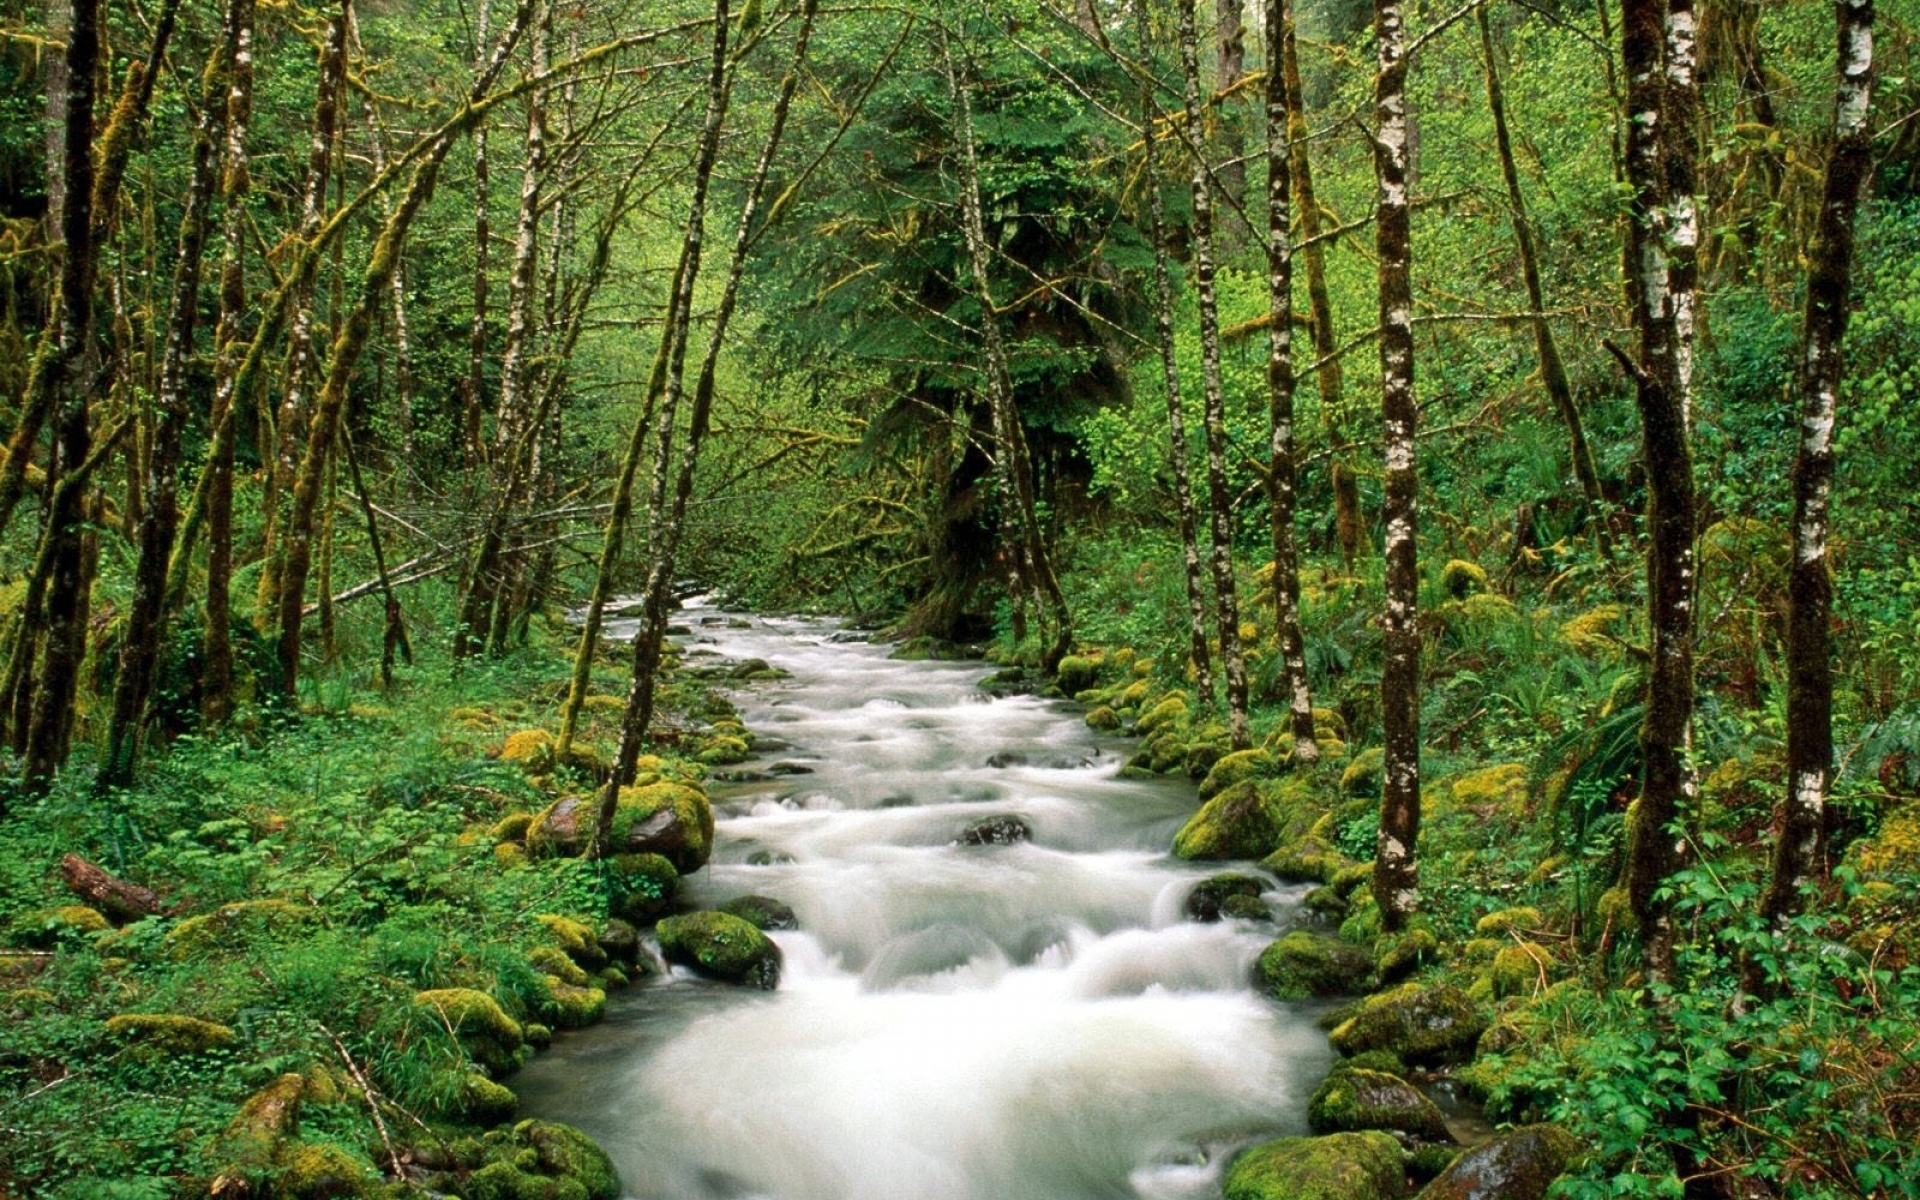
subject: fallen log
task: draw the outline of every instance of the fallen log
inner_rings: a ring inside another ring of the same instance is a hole
[[[160,896],[150,889],[118,878],[74,853],[63,856],[61,864],[61,875],[69,889],[92,905],[116,925],[122,925],[150,916],[164,913],[167,909]]]

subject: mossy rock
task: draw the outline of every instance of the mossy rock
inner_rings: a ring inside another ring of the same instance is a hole
[[[1450,1141],[1443,1114],[1432,1100],[1398,1075],[1362,1068],[1335,1069],[1309,1100],[1308,1123],[1317,1134],[1377,1130],[1403,1133],[1425,1142]]]
[[[1453,782],[1450,793],[1453,806],[1487,815],[1514,817],[1524,815],[1527,806],[1528,786],[1528,767],[1519,763],[1507,763],[1464,774]]]
[[[611,911],[636,926],[646,927],[671,908],[680,875],[672,862],[659,853],[619,854],[607,861],[607,876]]]
[[[548,774],[554,766],[555,738],[545,729],[531,728],[516,731],[508,736],[500,750],[499,757],[502,761],[517,763],[530,775]]]
[[[422,991],[415,995],[415,1007],[429,1011],[438,1022],[451,1031],[476,1062],[496,1074],[512,1071],[520,1064],[518,1054],[525,1041],[521,1025],[506,1013],[489,994],[474,989],[451,988]]]
[[[1495,997],[1527,995],[1544,990],[1548,985],[1555,964],[1551,955],[1544,947],[1532,942],[1520,942],[1503,948],[1495,955],[1487,976]]]
[[[522,844],[511,842],[501,842],[494,846],[493,853],[496,865],[503,871],[510,871],[527,865],[532,861]]]
[[[699,762],[709,765],[727,765],[742,762],[751,755],[751,748],[745,738],[728,734],[721,734],[707,739],[696,756]]]
[[[518,1097],[508,1088],[477,1072],[463,1072],[456,1087],[454,1103],[447,1116],[483,1126],[496,1125],[512,1119],[517,1111]]]
[[[1366,750],[1351,759],[1341,773],[1338,789],[1347,796],[1380,797],[1384,772],[1384,748],[1374,747]]]
[[[1151,694],[1151,681],[1142,675],[1136,678],[1123,689],[1117,699],[1116,707],[1137,709],[1144,704]]]
[[[1225,910],[1229,900],[1237,898],[1251,898],[1257,903],[1266,883],[1259,878],[1239,873],[1222,873],[1201,881],[1188,893],[1183,909],[1188,920],[1204,923],[1216,922],[1227,914]],[[1265,912],[1263,904],[1260,911]]]
[[[1264,993],[1284,999],[1352,994],[1363,990],[1373,966],[1370,954],[1363,948],[1327,936],[1302,930],[1293,932],[1267,946],[1254,965],[1254,985]]]
[[[586,977],[582,972],[580,984],[571,983],[555,975],[547,975],[543,977],[548,995],[546,1002],[541,1005],[542,1013],[557,1029],[581,1029],[596,1023],[604,1017],[607,1000],[606,992],[601,988],[586,985]]]
[[[1151,737],[1146,744],[1149,768],[1157,775],[1163,775],[1184,769],[1191,747],[1183,736],[1186,732],[1185,727],[1171,727],[1163,730]]]
[[[518,811],[508,814],[495,823],[489,830],[489,837],[497,843],[515,843],[524,842],[535,818],[535,814],[525,811]]]
[[[1398,983],[1423,967],[1439,961],[1441,950],[1440,943],[1433,933],[1425,929],[1411,929],[1382,940],[1376,948],[1375,972],[1380,982],[1384,984]]]
[[[271,1194],[278,1200],[340,1200],[371,1195],[371,1189],[379,1182],[380,1174],[370,1161],[338,1144],[327,1142],[309,1142],[290,1139],[282,1142],[275,1154],[275,1169]]]
[[[1369,998],[1358,1012],[1332,1031],[1329,1038],[1337,1050],[1348,1055],[1376,1049],[1390,1050],[1412,1065],[1438,1065],[1462,1060],[1469,1055],[1488,1023],[1473,1000],[1461,989],[1448,985],[1428,987],[1407,984]]]
[[[639,959],[641,949],[639,932],[634,924],[619,918],[609,918],[598,938],[598,942],[612,962],[631,965]]]
[[[1103,732],[1117,732],[1122,726],[1121,719],[1112,706],[1101,704],[1091,709],[1085,714],[1084,721],[1092,729]]]
[[[681,875],[698,869],[706,863],[712,844],[714,821],[711,807],[703,791],[687,784],[656,779],[648,784],[620,789],[612,827],[611,848],[616,855],[649,853],[664,856]],[[582,853],[591,839],[598,816],[598,797],[566,796],[541,812],[527,835],[528,850],[537,856],[572,856]]]
[[[1349,898],[1362,889],[1371,884],[1374,862],[1367,862],[1351,862],[1338,869],[1329,881],[1329,886],[1343,898]]]
[[[1327,841],[1309,834],[1261,860],[1260,867],[1286,882],[1330,884],[1341,869],[1353,864],[1341,852]]]
[[[110,1036],[133,1045],[142,1053],[151,1056],[172,1056],[200,1054],[230,1046],[238,1039],[235,1031],[228,1026],[178,1014],[121,1014],[109,1018],[105,1026]]]
[[[1099,659],[1089,656],[1069,655],[1061,659],[1056,670],[1057,685],[1062,693],[1070,696],[1099,684],[1102,664]]]
[[[1539,909],[1529,906],[1520,906],[1487,913],[1475,922],[1475,932],[1485,937],[1498,937],[1510,932],[1517,933],[1544,928],[1544,919]]]
[[[1404,1154],[1396,1138],[1387,1133],[1372,1131],[1307,1138],[1283,1138],[1257,1144],[1236,1157],[1225,1175],[1222,1188],[1223,1200],[1396,1200],[1404,1194]]]
[[[1278,761],[1266,750],[1257,748],[1228,753],[1219,758],[1211,767],[1199,787],[1200,799],[1209,799],[1235,784],[1249,780],[1273,777],[1278,771]]]
[[[36,950],[51,950],[64,943],[79,941],[111,929],[111,924],[103,914],[93,908],[81,905],[64,905],[28,911],[15,918],[8,927],[8,940],[13,945]]]
[[[741,918],[763,932],[793,930],[799,928],[796,914],[790,906],[776,899],[760,895],[746,895],[731,900],[721,905],[718,911]]]
[[[1350,907],[1347,901],[1339,893],[1329,886],[1323,885],[1312,889],[1301,899],[1302,907],[1319,916],[1331,920],[1338,920],[1344,917]]]
[[[1156,732],[1166,726],[1185,723],[1189,716],[1189,706],[1183,693],[1175,692],[1165,696],[1135,722],[1135,733],[1143,737]]]
[[[522,1121],[511,1129],[488,1133],[483,1153],[486,1160],[459,1185],[460,1194],[467,1200],[616,1200],[622,1190],[612,1161],[590,1138],[572,1127],[545,1121]]]
[[[1245,781],[1229,788],[1207,802],[1177,833],[1172,852],[1181,859],[1262,859],[1284,843],[1302,836],[1316,817],[1310,789],[1297,779],[1278,781]]]
[[[313,908],[278,899],[269,898],[226,904],[211,912],[188,917],[177,924],[163,937],[162,950],[170,958],[181,960],[244,952],[254,940],[280,936],[314,920],[317,914]]]
[[[1503,1200],[1543,1200],[1551,1183],[1564,1172],[1580,1150],[1579,1143],[1565,1131],[1551,1124],[1525,1126],[1498,1136],[1463,1153],[1420,1193],[1420,1200],[1478,1200],[1496,1196]]]
[[[1452,559],[1443,566],[1440,576],[1440,583],[1443,590],[1456,601],[1469,596],[1489,591],[1491,585],[1487,572],[1477,564],[1466,560]]]
[[[771,990],[777,987],[782,961],[779,949],[763,932],[739,917],[720,912],[704,911],[662,919],[654,929],[667,959],[721,980]]]
[[[554,946],[538,946],[527,953],[526,962],[538,973],[555,977],[564,983],[574,986],[585,986],[589,981],[588,974],[560,949]]]
[[[536,917],[537,922],[544,927],[557,947],[582,968],[595,969],[606,965],[609,957],[591,926],[580,920],[556,914],[543,914]]]

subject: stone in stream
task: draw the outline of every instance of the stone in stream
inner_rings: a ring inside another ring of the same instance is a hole
[[[1374,967],[1369,950],[1334,937],[1297,930],[1267,946],[1254,966],[1254,982],[1260,991],[1279,998],[1294,999],[1351,994],[1362,990]]]
[[[1223,1180],[1223,1200],[1396,1200],[1405,1193],[1404,1152],[1392,1134],[1371,1131],[1309,1138],[1296,1137],[1276,1139],[1253,1146],[1235,1159]]]
[[[1348,1056],[1375,1049],[1391,1050],[1409,1064],[1440,1065],[1468,1058],[1488,1024],[1475,1003],[1465,992],[1448,984],[1424,988],[1411,983],[1366,999],[1358,1011],[1329,1033],[1334,1047]]]
[[[777,987],[783,962],[779,948],[756,927],[740,917],[717,911],[703,911],[666,918],[656,924],[655,931],[666,959],[719,980],[771,990]]]
[[[1008,845],[1031,840],[1031,831],[1025,819],[1012,815],[998,815],[973,821],[961,833],[955,844],[970,846],[997,846]]]
[[[711,849],[714,826],[712,809],[704,793],[696,788],[666,780],[620,790],[610,845],[614,853],[651,853],[665,856],[680,873],[690,872],[705,864]],[[583,851],[598,815],[596,797],[565,796],[538,815],[528,833],[527,848],[533,856],[574,856]]]
[[[1441,1109],[1425,1094],[1395,1074],[1359,1068],[1335,1068],[1309,1101],[1308,1116],[1310,1127],[1317,1133],[1353,1132],[1375,1130],[1404,1133],[1425,1142],[1439,1143],[1451,1141]]]
[[[1173,853],[1181,859],[1261,859],[1291,837],[1303,835],[1324,811],[1314,804],[1308,785],[1291,780],[1275,781],[1244,780],[1229,787],[1207,802],[1176,834]]]
[[[1419,1194],[1419,1200],[1541,1200],[1581,1147],[1569,1133],[1548,1123],[1517,1128],[1463,1153]]]
[[[1258,899],[1265,886],[1264,881],[1254,876],[1236,873],[1223,873],[1209,878],[1196,885],[1186,898],[1184,909],[1188,920],[1204,923],[1218,922],[1223,916],[1238,916],[1240,912],[1230,911],[1230,907],[1251,914],[1252,910],[1231,902],[1238,900],[1252,899],[1260,917],[1268,915]]]
[[[799,927],[796,914],[790,906],[776,899],[760,895],[745,895],[721,904],[719,911],[743,919],[763,931],[778,931],[793,930]]]

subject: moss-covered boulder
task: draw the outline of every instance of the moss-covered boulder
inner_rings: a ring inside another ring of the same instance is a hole
[[[1380,982],[1387,984],[1400,982],[1422,967],[1438,961],[1441,950],[1440,943],[1433,933],[1425,929],[1411,929],[1382,940],[1376,947],[1375,972]]]
[[[1441,588],[1453,599],[1460,600],[1472,595],[1488,592],[1490,585],[1489,577],[1485,569],[1470,561],[1455,559],[1449,561],[1443,566],[1440,577]]]
[[[188,959],[242,953],[256,940],[284,934],[314,920],[317,913],[312,907],[274,898],[227,903],[212,911],[183,919],[166,934],[162,942],[163,952],[171,959]]]
[[[1263,749],[1257,748],[1226,753],[1213,763],[1199,787],[1199,794],[1202,799],[1209,799],[1235,784],[1248,780],[1273,777],[1278,771],[1279,765],[1273,754]]]
[[[506,815],[489,828],[489,838],[497,843],[523,843],[534,820],[534,814],[524,811],[516,811]]]
[[[745,895],[722,904],[718,911],[741,918],[762,931],[783,931],[798,929],[798,919],[793,909],[782,901],[762,895]]]
[[[280,1200],[341,1200],[372,1195],[372,1190],[380,1179],[380,1174],[368,1160],[338,1144],[329,1142],[311,1142],[289,1139],[281,1144],[276,1154],[270,1194]]]
[[[1371,1131],[1310,1138],[1282,1138],[1255,1145],[1235,1158],[1223,1181],[1223,1200],[1397,1200],[1405,1193],[1404,1153],[1392,1134]]]
[[[705,911],[666,918],[654,927],[663,952],[670,962],[682,964],[719,980],[771,990],[777,987],[783,958],[777,946],[753,925],[739,917],[720,912]]]
[[[537,922],[545,928],[555,944],[569,959],[580,967],[591,970],[605,966],[609,960],[608,952],[601,946],[598,935],[589,924],[577,919],[557,914],[544,914],[536,917]]]
[[[495,1125],[512,1119],[517,1109],[517,1096],[509,1088],[492,1080],[482,1073],[463,1071],[453,1089],[454,1099],[450,1110],[446,1115],[485,1126]]]
[[[1472,999],[1463,991],[1450,985],[1427,987],[1408,984],[1369,998],[1357,1013],[1334,1029],[1329,1035],[1334,1047],[1348,1055],[1376,1049],[1390,1050],[1410,1064],[1442,1064],[1462,1060],[1469,1055],[1488,1022]]]
[[[1189,716],[1189,706],[1183,693],[1175,692],[1167,695],[1140,716],[1135,725],[1135,734],[1144,737],[1172,726],[1185,724]]]
[[[1224,916],[1233,915],[1227,911],[1230,901],[1238,899],[1251,899],[1259,904],[1259,898],[1266,885],[1259,877],[1237,873],[1222,873],[1201,881],[1188,893],[1183,909],[1188,920],[1205,923],[1217,922]],[[1264,916],[1264,905],[1259,906]]]
[[[517,730],[508,736],[501,748],[499,758],[503,761],[519,764],[531,775],[547,774],[552,770],[554,763],[555,738],[547,730],[535,728]]]
[[[105,1025],[109,1036],[138,1048],[136,1052],[149,1056],[169,1056],[198,1054],[227,1047],[235,1042],[237,1035],[233,1029],[225,1025],[176,1014],[121,1014],[109,1018]]]
[[[606,990],[589,984],[583,973],[580,977],[583,982],[576,984],[554,975],[543,976],[548,998],[540,1006],[543,1017],[556,1029],[581,1029],[596,1023],[604,1017],[607,1001]]]
[[[730,733],[723,732],[707,737],[696,754],[697,761],[709,765],[727,765],[742,762],[751,755],[751,748],[746,738]]]
[[[1122,727],[1123,721],[1113,707],[1102,703],[1092,708],[1085,714],[1084,721],[1092,729],[1103,732],[1116,732]]]
[[[521,1025],[506,1013],[489,994],[474,989],[450,988],[423,991],[416,994],[415,1005],[456,1037],[475,1061],[496,1075],[510,1071],[519,1065],[519,1053],[525,1041]]]
[[[1555,963],[1549,951],[1538,943],[1522,941],[1502,948],[1495,955],[1486,975],[1495,997],[1525,995],[1545,990],[1550,983]]]
[[[1426,1142],[1450,1141],[1442,1112],[1428,1097],[1396,1074],[1354,1068],[1334,1070],[1310,1099],[1308,1111],[1309,1125],[1317,1134],[1377,1130],[1403,1133]]]
[[[1528,905],[1491,912],[1478,919],[1475,924],[1475,931],[1484,937],[1497,937],[1512,932],[1522,932],[1543,928],[1544,922],[1541,911]]]
[[[83,940],[92,935],[108,931],[111,926],[105,915],[93,908],[81,905],[64,905],[28,911],[15,918],[8,926],[7,939],[11,945],[38,950],[50,950],[66,942]]]
[[[712,809],[703,790],[683,783],[660,780],[620,790],[612,826],[611,848],[615,855],[656,854],[666,858],[681,875],[704,866],[711,851],[714,823]],[[592,837],[598,816],[598,797],[565,796],[541,812],[526,836],[529,851],[537,856],[582,854]]]
[[[1485,816],[1516,817],[1524,815],[1527,803],[1529,770],[1525,764],[1508,762],[1467,773],[1454,780],[1450,790],[1451,801],[1454,807]]]
[[[611,911],[620,918],[639,926],[647,926],[671,908],[680,873],[666,857],[653,853],[618,854],[607,861],[607,875]]]
[[[1361,752],[1350,760],[1342,772],[1339,783],[1339,790],[1345,795],[1359,797],[1376,797],[1380,796],[1384,771],[1384,748],[1374,747]]]
[[[1254,985],[1266,994],[1285,999],[1351,994],[1362,991],[1372,972],[1372,958],[1366,949],[1331,937],[1302,930],[1293,932],[1268,945],[1254,965]]]
[[[1549,1187],[1579,1152],[1579,1142],[1557,1126],[1542,1124],[1515,1129],[1464,1152],[1420,1193],[1420,1200],[1543,1200]]]
[[[589,1137],[567,1125],[531,1120],[487,1135],[483,1162],[457,1185],[464,1200],[617,1200],[622,1190],[612,1161]]]
[[[1280,845],[1302,835],[1318,815],[1309,790],[1299,780],[1247,781],[1235,784],[1205,803],[1176,835],[1173,850],[1177,857],[1188,860],[1263,859]]]
[[[1091,656],[1070,655],[1061,659],[1056,671],[1057,686],[1063,695],[1071,696],[1097,685],[1100,681],[1101,663],[1099,659]]]
[[[529,951],[526,957],[528,964],[538,973],[553,976],[570,985],[583,986],[588,983],[588,973],[556,946],[538,946]]]
[[[1355,864],[1323,838],[1308,835],[1278,849],[1261,861],[1259,866],[1286,882],[1330,884],[1341,870]]]

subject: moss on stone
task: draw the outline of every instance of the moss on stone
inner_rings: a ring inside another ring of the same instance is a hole
[[[1500,1135],[1459,1155],[1421,1194],[1423,1200],[1478,1200],[1482,1197],[1499,1196],[1503,1200],[1542,1200],[1551,1184],[1579,1153],[1579,1144],[1570,1134],[1556,1126],[1543,1124],[1522,1127]]]
[[[558,914],[544,914],[536,917],[536,921],[544,927],[557,947],[581,967],[591,969],[604,966],[609,959],[592,927],[583,921]]]
[[[531,860],[522,844],[511,842],[501,842],[494,846],[493,853],[496,864],[502,871],[509,871],[527,865]]]
[[[110,1036],[137,1046],[143,1051],[155,1055],[193,1055],[231,1046],[238,1036],[229,1026],[178,1014],[121,1014],[109,1018],[105,1026]]]
[[[742,737],[724,733],[707,738],[696,756],[697,760],[707,765],[724,765],[738,763],[750,756],[751,750],[747,741]]]
[[[1452,559],[1443,566],[1440,576],[1440,582],[1444,591],[1456,600],[1488,591],[1491,586],[1487,572],[1477,564],[1466,560]]]
[[[1308,782],[1297,777],[1280,780],[1248,780],[1230,787],[1207,802],[1176,835],[1173,853],[1183,859],[1263,859],[1280,845],[1303,836],[1320,814]]]
[[[1063,694],[1071,695],[1095,686],[1099,683],[1102,663],[1097,657],[1083,655],[1070,655],[1061,659],[1056,670],[1057,684]]]
[[[598,1022],[604,1015],[607,1001],[606,992],[601,988],[583,985],[586,977],[581,973],[582,984],[574,984],[554,975],[543,976],[548,995],[545,1003],[541,1005],[542,1015],[549,1019],[554,1027],[561,1029],[581,1029]]]
[[[452,988],[425,991],[415,994],[415,1006],[426,1011],[453,1034],[475,1061],[496,1074],[513,1070],[519,1063],[518,1053],[525,1042],[521,1025],[508,1015],[490,995],[473,989]]]
[[[111,927],[106,917],[95,909],[81,905],[64,905],[28,911],[15,918],[8,927],[8,939],[12,944],[31,949],[43,950],[52,949],[64,942],[84,939],[94,934],[107,932]]]
[[[1433,933],[1424,929],[1412,929],[1382,940],[1376,948],[1376,974],[1382,983],[1398,983],[1422,967],[1438,961],[1441,948],[1438,940]]]
[[[282,1143],[275,1155],[276,1169],[272,1195],[281,1200],[336,1200],[364,1196],[378,1180],[379,1174],[368,1160],[335,1143],[325,1142],[303,1142],[290,1139]]]
[[[1449,1140],[1443,1115],[1434,1102],[1397,1074],[1354,1067],[1333,1071],[1309,1100],[1308,1123],[1317,1134],[1377,1130],[1404,1133],[1422,1141],[1437,1142]]]
[[[1351,796],[1379,797],[1384,771],[1384,748],[1374,747],[1363,751],[1352,759],[1343,770],[1340,777],[1339,788],[1342,793]]]
[[[1371,956],[1362,948],[1327,936],[1306,931],[1295,931],[1270,944],[1260,955],[1254,966],[1254,985],[1266,994],[1285,999],[1350,994],[1362,990],[1372,970]]]
[[[1344,898],[1352,896],[1355,892],[1370,884],[1374,865],[1371,861],[1344,864],[1329,880],[1329,885]]]
[[[463,1072],[457,1087],[455,1109],[449,1115],[484,1126],[496,1125],[512,1119],[517,1109],[517,1096],[508,1088],[477,1072]]]
[[[1525,814],[1528,789],[1528,767],[1519,763],[1507,763],[1463,774],[1453,782],[1450,792],[1452,803],[1457,807],[1488,815],[1515,817]]]
[[[1115,732],[1121,728],[1122,722],[1115,709],[1108,705],[1102,704],[1093,708],[1085,714],[1085,723],[1092,729],[1103,732]]]
[[[1483,916],[1475,922],[1475,931],[1485,937],[1498,937],[1507,933],[1541,929],[1545,922],[1539,909],[1529,906],[1520,906],[1494,911]]]
[[[671,961],[728,982],[746,984],[768,990],[777,987],[782,961],[778,947],[759,930],[742,918],[721,912],[705,911],[666,918],[654,927],[664,955]]]
[[[554,1122],[527,1121],[516,1127],[515,1134],[530,1145],[537,1157],[538,1168],[542,1173],[578,1183],[589,1200],[616,1200],[621,1191],[616,1170],[610,1158],[591,1138],[573,1127]]]
[[[1544,947],[1532,942],[1521,942],[1502,948],[1495,956],[1487,975],[1495,997],[1531,994],[1548,986],[1554,963],[1551,955]]]
[[[1310,1138],[1283,1138],[1261,1143],[1240,1154],[1229,1167],[1223,1182],[1223,1200],[1395,1200],[1404,1193],[1403,1152],[1391,1134],[1371,1131]]]
[[[1211,767],[1198,788],[1201,799],[1209,799],[1235,784],[1248,780],[1271,777],[1278,772],[1278,761],[1267,750],[1255,748],[1223,754]]]
[[[210,912],[184,919],[169,930],[162,942],[163,952],[172,959],[189,959],[244,951],[254,939],[281,935],[314,919],[315,913],[312,908],[273,898],[228,903]]]
[[[1341,869],[1352,864],[1339,850],[1321,838],[1310,834],[1274,852],[1260,862],[1260,866],[1283,881],[1330,884]]]
[[[761,931],[793,930],[798,928],[797,916],[790,906],[774,898],[758,895],[745,895],[721,904],[719,911],[743,919]]]
[[[539,946],[529,951],[526,957],[528,964],[538,973],[555,977],[567,984],[578,987],[587,985],[589,978],[587,973],[556,946]]]
[[[1488,1023],[1470,997],[1458,988],[1448,985],[1424,987],[1408,984],[1369,998],[1359,1012],[1330,1032],[1330,1041],[1345,1055],[1375,1049],[1388,1049],[1410,1064],[1429,1065],[1461,1060],[1468,1055]]]
[[[1189,714],[1189,707],[1183,692],[1173,692],[1164,697],[1138,719],[1135,726],[1135,732],[1142,736],[1153,733],[1168,725],[1186,722]]]
[[[499,755],[500,760],[519,764],[531,775],[548,773],[553,768],[555,741],[551,733],[544,729],[530,728],[515,731],[506,738]]]
[[[524,811],[517,811],[508,814],[495,823],[489,830],[489,837],[496,842],[524,842],[534,819],[534,814]]]
[[[641,926],[648,925],[671,906],[679,878],[679,872],[667,858],[657,853],[620,854],[608,861],[608,880],[611,910],[625,920]]]
[[[1264,881],[1257,877],[1238,873],[1222,873],[1201,881],[1189,892],[1184,905],[1185,916],[1190,920],[1206,923],[1219,920],[1224,914],[1225,903],[1231,898],[1251,898],[1257,901],[1265,886]]]

